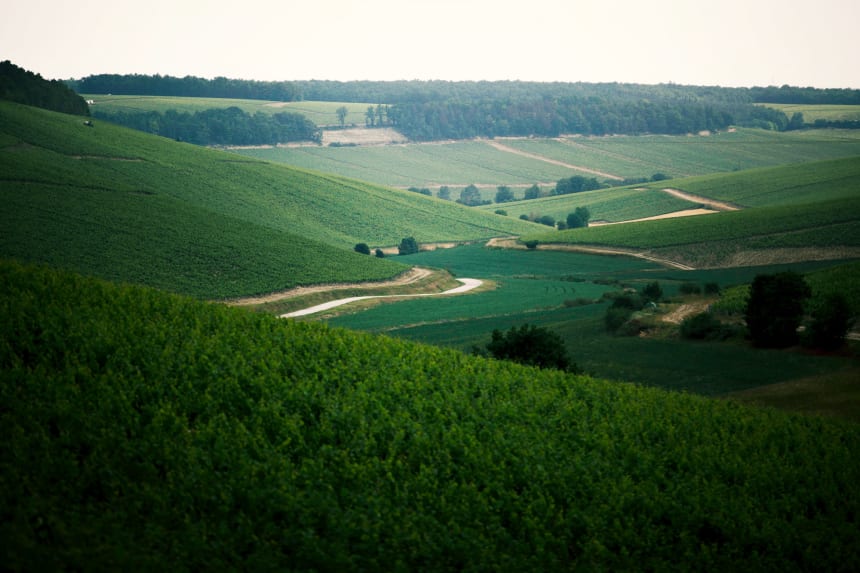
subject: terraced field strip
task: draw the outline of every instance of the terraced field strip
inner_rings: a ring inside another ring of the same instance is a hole
[[[556,165],[566,167],[571,169],[614,180],[622,181],[624,178],[619,176],[581,166],[571,164],[548,158],[540,155],[534,154],[513,148],[496,141],[487,141],[487,144],[501,151],[507,152]]]

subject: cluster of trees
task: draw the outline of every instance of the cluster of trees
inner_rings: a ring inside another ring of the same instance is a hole
[[[564,221],[556,221],[555,218],[549,215],[538,215],[533,213],[529,215],[524,214],[520,215],[520,219],[535,222],[552,227],[556,227],[560,230],[588,227],[591,215],[590,210],[586,207],[577,207],[574,212],[568,214]],[[528,248],[533,248],[538,244],[534,241],[534,245]]]
[[[369,81],[347,82],[322,81],[265,82],[219,78],[208,80],[192,77],[125,75],[98,75],[68,82],[79,92],[150,95],[174,95],[260,99],[287,101],[308,100],[354,102],[378,102],[377,107],[368,110],[365,120],[368,125],[379,125],[383,120],[379,106],[386,104],[384,121],[414,140],[456,139],[518,135],[556,136],[563,133],[578,133],[594,135],[654,133],[675,134],[724,129],[731,124],[782,130],[789,128],[790,120],[782,111],[753,104],[762,102],[819,103],[860,103],[860,90],[823,90],[812,88],[733,88],[682,86],[672,84],[650,85],[609,83],[470,82],[422,81],[373,82]]]
[[[752,282],[744,313],[747,336],[754,346],[762,348],[784,348],[799,344],[817,349],[834,350],[841,346],[854,320],[849,302],[842,293],[832,293],[813,299],[811,290],[802,275],[792,271],[757,275]],[[604,316],[605,326],[609,332],[627,335],[637,335],[644,327],[640,321],[633,318],[634,313],[663,298],[663,290],[658,281],[653,281],[638,292],[630,290],[609,295],[612,301]],[[687,318],[680,324],[680,335],[684,338],[696,340],[722,340],[739,334],[743,330],[736,325],[724,324],[710,310]],[[681,295],[720,294],[719,284],[711,282],[702,287],[693,283],[684,283],[678,288]]]
[[[90,76],[77,80],[66,80],[67,84],[79,93],[92,94],[136,95],[195,97],[253,99],[280,101],[296,101],[301,99],[301,90],[295,83],[283,81],[272,82],[232,79],[218,77],[211,80],[192,76],[179,77],[156,75],[139,75],[100,74]]]
[[[69,114],[85,116],[89,115],[89,107],[85,100],[68,87],[65,83],[55,80],[49,81],[34,73],[26,70],[7,60],[0,62],[0,99]]]
[[[192,113],[169,110],[163,113],[155,111],[143,112],[113,112],[95,111],[92,116],[131,128],[200,145],[270,145],[292,141],[308,141],[321,142],[321,131],[313,122],[301,114],[288,112],[269,114],[257,112],[252,115],[236,107],[209,109]]]

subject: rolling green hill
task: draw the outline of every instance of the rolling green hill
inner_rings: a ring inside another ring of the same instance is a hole
[[[738,266],[796,260],[857,258],[860,251],[860,158],[836,160],[753,170],[744,172],[670,181],[669,185],[710,198],[731,201],[739,205],[748,205],[752,208],[697,217],[639,222],[535,234],[521,238],[546,243],[578,245],[596,245],[643,250],[697,267]],[[586,193],[562,197],[568,200],[570,212],[575,206],[588,205]]]
[[[134,286],[119,286],[67,273],[6,263],[0,265],[0,501],[3,565],[10,570],[472,570],[514,571],[621,570],[855,570],[859,568],[860,432],[856,424],[744,407],[736,404],[493,361],[435,347],[260,315]]]
[[[90,128],[79,118],[0,101],[0,227],[0,256],[53,264],[116,280],[132,281],[206,298],[227,297],[272,291],[301,284],[379,279],[397,274],[403,267],[389,260],[378,260],[351,252],[354,244],[395,245],[404,237],[413,236],[420,242],[469,240],[528,232],[531,224],[400,191],[328,175],[319,174],[180,143],[99,122]]]

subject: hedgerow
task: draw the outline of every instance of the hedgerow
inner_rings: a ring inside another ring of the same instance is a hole
[[[860,445],[859,427],[846,422],[799,416],[470,356],[453,351],[308,323],[293,322],[132,286],[119,286],[67,273],[3,262],[0,271],[0,557],[6,570],[426,570],[522,571],[527,570],[857,570],[860,565],[860,467],[854,459]]]

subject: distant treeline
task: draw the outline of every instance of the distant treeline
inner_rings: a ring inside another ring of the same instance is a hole
[[[7,60],[0,62],[0,99],[74,115],[89,115],[89,109],[86,102],[63,82],[55,80],[49,81],[36,74],[19,67]]]
[[[555,136],[566,132],[593,135],[618,134],[675,134],[724,129],[731,125],[783,130],[791,128],[790,119],[782,112],[755,103],[860,104],[860,90],[801,88],[788,86],[759,88],[730,88],[668,84],[652,85],[611,83],[550,83],[507,81],[485,82],[411,81],[376,82],[372,81],[337,82],[331,81],[264,82],[219,78],[208,80],[192,77],[99,75],[70,82],[80,93],[101,93],[172,96],[225,97],[289,101],[300,100],[379,103],[390,106],[389,120],[405,135],[415,140],[452,139],[504,136]]]
[[[154,111],[146,112],[111,112],[95,111],[93,117],[135,129],[200,145],[270,145],[292,141],[310,141],[321,142],[321,132],[314,123],[301,114],[285,112],[270,114],[259,112],[252,115],[235,106],[221,109],[211,109],[192,113],[169,110],[163,113]]]
[[[299,88],[291,82],[273,82],[231,79],[218,77],[211,80],[192,76],[178,77],[155,75],[132,75],[103,74],[85,77],[79,80],[69,80],[68,84],[79,93],[86,94],[139,95],[190,97],[257,99],[276,101],[294,101],[302,98]]]

